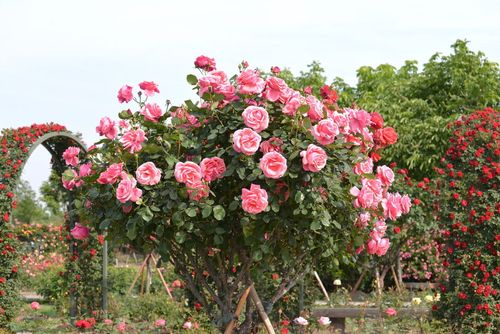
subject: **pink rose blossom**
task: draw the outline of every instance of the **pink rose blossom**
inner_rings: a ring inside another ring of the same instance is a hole
[[[73,237],[73,238],[78,240],[82,240],[86,239],[89,235],[89,229],[86,227],[78,223],[76,223],[70,233]]]
[[[385,236],[385,235],[387,228],[386,224],[384,220],[378,220],[375,224],[375,226],[371,234],[372,238],[379,239]]]
[[[63,152],[62,156],[65,160],[66,164],[72,166],[77,166],[79,162],[78,156],[80,152],[80,148],[72,146],[70,147],[69,147]]]
[[[378,166],[377,168],[377,172],[376,177],[381,181],[383,185],[388,187],[393,183],[394,179],[394,174],[391,168],[388,167],[384,165],[382,166]]]
[[[273,66],[271,69],[272,73],[277,74],[278,74],[282,71],[281,70],[278,66]]]
[[[243,128],[245,129],[235,131],[233,135],[233,149],[237,152],[242,153],[246,155],[253,155],[259,148],[261,140],[261,136],[256,132],[249,128]]]
[[[397,315],[397,311],[393,308],[387,308],[385,312],[388,316],[395,316]]]
[[[109,319],[104,319],[103,322],[103,324],[107,325],[110,326],[108,325],[113,325],[113,320]]]
[[[326,165],[328,157],[327,157],[326,153],[322,148],[317,146],[313,144],[309,144],[309,145],[306,151],[301,151],[300,155],[301,155],[302,159],[303,169],[307,171],[314,172],[318,172],[323,169]]]
[[[140,89],[144,91],[146,96],[147,96],[151,97],[155,95],[155,93],[160,93],[159,89],[157,84],[153,82],[144,81],[139,84]]]
[[[117,97],[120,103],[126,102],[127,103],[131,101],[133,97],[132,91],[132,87],[128,85],[123,85],[118,92],[118,96]]]
[[[287,93],[288,87],[284,80],[281,79],[276,77],[271,76],[266,79],[266,87],[264,93],[265,98],[270,101],[273,102],[278,101],[283,95]]]
[[[130,153],[134,154],[136,152],[140,151],[142,148],[142,143],[147,139],[145,135],[145,132],[141,129],[137,129],[139,130],[131,130],[124,134],[120,141],[125,149],[128,149]]]
[[[231,84],[228,79],[226,74],[222,71],[211,71],[204,77],[200,78],[198,82],[199,88],[198,96],[202,97],[206,92],[211,92],[224,95],[226,100],[230,101],[235,98],[235,88]]]
[[[131,127],[130,123],[128,121],[124,120],[120,120],[119,123],[119,127],[124,130],[129,130]]]
[[[384,216],[391,219],[391,220],[395,220],[399,217],[400,217],[402,213],[401,200],[401,195],[398,193],[394,194],[388,193],[384,199],[382,201],[382,206],[384,210]]]
[[[273,152],[273,151],[281,153],[282,151],[283,140],[277,137],[271,137],[268,141],[263,141],[260,145],[260,151],[265,154],[266,153]]]
[[[74,190],[75,188],[80,186],[83,182],[77,180],[78,177],[77,172],[71,169],[67,169],[63,174],[61,178],[63,185],[64,188],[70,191]]]
[[[300,93],[296,91],[292,91],[289,99],[287,100],[285,105],[282,110],[283,114],[290,116],[294,116],[297,112],[299,107],[306,104],[306,100],[305,99]]]
[[[154,122],[158,122],[159,119],[162,115],[162,111],[159,105],[155,103],[151,104],[147,103],[141,112],[141,113],[145,118],[147,120]]]
[[[118,129],[115,121],[112,120],[108,117],[104,117],[102,118],[101,118],[99,126],[96,127],[96,130],[99,135],[104,136],[109,139],[112,140],[116,137],[118,133]]]
[[[40,308],[40,304],[37,302],[32,302],[30,305],[31,309],[34,310],[39,310]]]
[[[382,199],[382,185],[379,179],[370,179],[362,178],[362,187],[360,191],[356,186],[350,189],[350,194],[357,197],[354,202],[354,206],[356,207],[371,208],[375,209],[378,205]]]
[[[319,121],[323,119],[324,115],[323,110],[323,106],[322,102],[318,100],[315,96],[311,95],[310,95],[306,97],[306,102],[308,106],[309,104],[309,110],[307,113],[308,117],[313,121]]]
[[[293,322],[298,325],[303,326],[307,326],[309,323],[305,318],[301,317],[298,317],[294,319]]]
[[[226,170],[226,168],[224,160],[218,157],[211,158],[205,158],[201,161],[200,166],[203,177],[207,182],[211,182],[219,178],[222,178],[222,176]]]
[[[143,185],[153,185],[157,184],[160,180],[161,176],[161,170],[158,169],[153,162],[147,162],[140,165],[136,171],[136,177],[138,182]]]
[[[166,321],[163,319],[159,319],[155,321],[154,325],[157,327],[164,327],[166,325]]]
[[[203,198],[205,198],[209,196],[209,188],[207,184],[201,181],[197,181],[199,182],[187,183],[187,192],[191,200],[199,201]]]
[[[241,94],[260,94],[263,90],[265,86],[265,81],[260,77],[260,73],[256,70],[246,70],[241,72],[237,79],[238,87],[238,92]]]
[[[363,110],[351,109],[346,108],[348,109],[345,109],[349,116],[349,127],[351,132],[354,133],[361,133],[364,128],[370,125],[371,119],[371,117],[369,113]]]
[[[332,119],[337,125],[339,129],[339,132],[343,134],[348,134],[349,132],[349,118],[347,113],[340,113],[336,111],[332,113],[329,109],[327,112],[328,113],[328,117]]]
[[[335,141],[335,137],[339,134],[339,129],[337,125],[330,119],[322,120],[311,128],[311,132],[314,137],[319,143],[323,145],[327,145],[331,144]]]
[[[287,162],[286,158],[279,153],[274,151],[265,154],[260,160],[259,167],[267,178],[277,179],[283,176],[287,169]]]
[[[190,161],[184,162],[178,162],[175,167],[174,174],[177,181],[183,183],[188,184],[198,184],[202,178],[202,174],[201,167],[195,163]]]
[[[242,117],[246,126],[251,128],[257,132],[261,132],[267,128],[269,124],[269,117],[268,113],[264,108],[260,107],[253,106],[249,106],[242,112]]]
[[[137,183],[134,177],[129,176],[125,176],[120,182],[116,191],[116,196],[118,200],[122,203],[126,203],[127,201],[136,202],[141,198],[142,194],[142,190],[136,187]]]
[[[331,324],[330,318],[322,316],[318,320],[318,324],[322,326],[327,326]]]
[[[194,63],[195,67],[210,72],[210,71],[214,71],[216,68],[216,63],[214,59],[203,55],[199,55],[196,59]]]
[[[402,213],[406,214],[409,213],[411,206],[412,206],[410,197],[407,195],[405,195],[401,197],[400,203],[401,205]]]
[[[363,212],[365,213],[360,213],[358,218],[356,222],[356,227],[361,228],[365,228],[368,226],[368,222],[370,221],[371,216],[369,212]]]
[[[250,189],[242,188],[242,207],[244,211],[253,214],[257,214],[263,211],[267,208],[268,204],[268,196],[267,192],[258,185],[254,184],[251,184]]]
[[[356,164],[353,169],[353,172],[358,175],[367,174],[371,174],[373,171],[373,161],[371,158],[367,158],[367,159],[361,162]]]
[[[117,324],[116,328],[118,331],[119,332],[125,332],[125,331],[127,328],[127,326],[125,322],[119,322],[121,323]]]
[[[80,164],[79,171],[79,177],[84,177],[89,176],[92,172],[92,168],[91,170],[92,164],[90,163],[86,163],[81,165]]]
[[[389,239],[385,238],[380,238],[382,239],[372,239],[368,242],[367,247],[367,251],[369,255],[378,254],[376,255],[381,256],[385,255],[390,246],[390,244]]]
[[[105,170],[107,171],[102,172],[97,180],[98,183],[103,184],[112,184],[116,182],[120,177],[122,173],[123,169],[123,163],[116,163],[111,165]]]
[[[188,330],[193,328],[193,324],[189,321],[186,321],[183,325],[183,329],[187,329]]]

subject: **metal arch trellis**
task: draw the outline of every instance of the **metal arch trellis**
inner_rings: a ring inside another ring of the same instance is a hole
[[[68,131],[62,126],[50,124],[44,129],[45,133],[39,135],[35,135],[29,136],[31,141],[28,151],[23,151],[21,164],[17,167],[15,175],[8,176],[15,179],[9,183],[13,184],[10,190],[14,192],[20,181],[21,175],[26,163],[34,151],[41,145],[52,155],[52,168],[60,177],[66,168],[65,163],[62,157],[63,152],[70,146],[78,146],[85,155],[87,150],[85,144],[79,137]],[[72,193],[68,192],[69,197],[68,204],[68,226],[70,230],[74,227],[76,220],[74,213],[74,197]],[[70,317],[75,317],[77,313],[77,308],[76,299],[74,293],[70,293]],[[12,210],[10,204],[7,208],[7,214],[11,223],[13,218],[11,214]],[[6,183],[6,176],[2,173],[0,176],[0,184]],[[22,129],[29,130],[33,129],[33,125],[31,128],[21,128],[12,130],[11,134],[16,134],[16,130]],[[74,244],[70,242],[70,254],[74,253]],[[103,292],[106,291],[106,280],[104,277],[103,282]],[[51,132],[50,127],[54,127],[58,129]],[[0,140],[5,141],[2,131],[2,136],[0,136]],[[106,262],[107,253],[104,253],[104,261]],[[7,166],[1,166],[3,170]],[[32,140],[36,137],[36,141]],[[0,221],[0,228],[2,226]]]

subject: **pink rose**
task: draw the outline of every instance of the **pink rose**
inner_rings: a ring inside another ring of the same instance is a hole
[[[256,70],[246,70],[241,72],[237,79],[238,87],[238,92],[242,94],[260,94],[263,90],[265,86],[264,80],[260,77],[260,73]]]
[[[216,63],[214,59],[203,55],[201,55],[197,57],[194,63],[195,67],[207,71],[214,71],[216,68]]]
[[[130,123],[128,121],[124,120],[120,120],[119,123],[119,127],[124,130],[129,130],[131,127]]]
[[[339,132],[343,134],[348,134],[349,132],[349,121],[348,114],[346,113],[332,112],[328,110],[327,113],[328,113],[328,117],[332,119],[337,125],[339,129]]]
[[[141,113],[145,118],[147,120],[154,122],[158,122],[159,119],[162,115],[162,111],[159,105],[155,103],[151,104],[147,103],[141,112]]]
[[[164,327],[166,325],[166,321],[163,319],[159,319],[155,321],[154,325],[158,327]]]
[[[177,181],[182,183],[189,184],[197,184],[201,182],[202,176],[201,168],[195,162],[188,161],[184,163],[179,161],[175,166],[174,175]]]
[[[140,151],[142,148],[142,143],[147,139],[145,135],[145,132],[141,129],[137,129],[139,130],[131,130],[124,134],[120,141],[124,147],[124,148],[129,150],[129,152],[133,154],[136,152]]]
[[[132,87],[127,85],[125,85],[120,88],[120,89],[117,96],[120,103],[126,102],[127,103],[131,101],[133,97],[132,91]]]
[[[140,89],[144,91],[146,96],[147,96],[151,97],[155,95],[155,93],[160,93],[159,89],[157,84],[151,81],[150,82],[146,81],[144,81],[139,84]]]
[[[271,76],[273,77],[268,77],[266,80],[266,87],[264,93],[265,98],[270,101],[274,102],[278,100],[284,95],[287,93],[288,87],[284,80]]]
[[[378,220],[375,224],[375,226],[372,232],[371,231],[371,236],[375,239],[379,239],[385,236],[386,230],[387,230],[387,226],[384,220]]]
[[[356,222],[356,227],[361,228],[365,228],[368,226],[368,222],[370,221],[371,216],[369,212],[363,212],[365,213],[360,213],[358,218]]]
[[[385,238],[379,238],[375,239],[372,239],[368,242],[367,247],[367,251],[369,255],[378,254],[376,255],[381,256],[385,255],[390,246],[390,244],[389,239]]]
[[[322,148],[317,146],[313,144],[309,144],[309,145],[306,151],[301,151],[300,155],[301,155],[302,159],[303,169],[306,171],[314,172],[318,172],[323,169],[326,165],[327,161],[327,156],[325,152]]]
[[[188,329],[188,330],[193,328],[193,324],[189,321],[186,321],[183,325],[183,329]]]
[[[349,116],[349,126],[351,133],[361,133],[364,128],[370,125],[371,119],[371,117],[369,113],[363,110],[351,109],[346,108],[348,109],[345,109]]]
[[[407,195],[403,195],[400,202],[402,211],[405,214],[409,213],[411,206],[412,206],[410,197]]]
[[[236,152],[242,153],[246,155],[253,155],[259,148],[261,140],[261,136],[250,128],[243,128],[245,129],[235,131],[233,135],[233,147]]]
[[[282,110],[283,114],[290,116],[294,116],[296,113],[299,107],[306,104],[306,100],[305,99],[299,92],[295,91],[293,91],[290,96]]]
[[[204,77],[200,78],[198,82],[199,88],[198,96],[202,97],[206,92],[211,92],[224,95],[226,100],[233,100],[235,97],[235,88],[231,84],[228,79],[226,74],[222,71],[211,71]]]
[[[142,195],[142,191],[136,187],[137,181],[133,177],[125,176],[120,182],[116,191],[116,196],[118,200],[122,203],[126,203],[127,201],[136,202],[140,199]]]
[[[308,117],[313,121],[318,121],[322,120],[324,116],[323,109],[323,103],[316,98],[315,96],[311,95],[310,95],[306,97],[306,102],[308,106],[309,104],[309,110],[307,113]]]
[[[361,190],[355,187],[351,188],[350,192],[352,196],[357,196],[357,198],[354,202],[354,206],[356,207],[371,208],[375,209],[378,205],[382,199],[382,185],[379,179],[370,179],[362,178],[362,186]]]
[[[254,184],[251,184],[250,189],[242,188],[242,207],[244,211],[253,214],[257,214],[263,211],[267,208],[268,204],[268,196],[267,192],[258,185]]]
[[[34,310],[39,310],[40,308],[40,304],[37,302],[32,302],[30,305],[31,309]]]
[[[264,108],[260,107],[253,106],[249,106],[242,112],[242,117],[246,126],[251,128],[257,132],[261,132],[267,128],[269,123],[269,117],[268,113]]]
[[[330,318],[322,316],[318,320],[318,324],[322,326],[327,326],[331,324]]]
[[[226,170],[226,166],[225,165],[224,160],[218,157],[214,157],[212,158],[205,158],[201,161],[200,166],[203,177],[207,182],[211,182],[219,178],[222,178],[222,176]]]
[[[376,177],[381,181],[383,185],[388,187],[389,186],[393,183],[394,179],[394,174],[391,168],[388,167],[384,165],[382,166],[378,166],[377,168],[377,172]]]
[[[263,141],[260,145],[260,151],[265,154],[266,153],[273,152],[273,151],[282,153],[282,149],[281,147],[283,144],[283,140],[277,137],[271,137],[268,141]]]
[[[272,73],[277,74],[278,74],[282,71],[281,70],[278,66],[273,66],[271,69]]]
[[[157,184],[160,180],[161,176],[161,170],[158,169],[153,162],[147,162],[140,165],[136,171],[136,177],[138,182],[143,185],[153,185]]]
[[[81,240],[82,240],[86,239],[89,235],[89,229],[86,227],[78,223],[76,223],[72,230],[71,228],[71,230],[70,233],[74,239]]]
[[[108,326],[113,324],[113,321],[110,319],[104,319],[103,322],[105,325],[109,325]]]
[[[385,312],[388,316],[395,316],[397,315],[397,311],[393,308],[387,308]]]
[[[119,332],[125,332],[125,331],[127,328],[127,326],[125,322],[119,322],[121,323],[117,324],[116,328],[118,331]]]
[[[320,144],[324,145],[328,145],[333,143],[336,137],[339,133],[339,129],[337,125],[330,119],[324,119],[317,124],[311,128],[311,132],[314,137]]]
[[[209,196],[209,190],[210,190],[207,184],[202,181],[199,181],[191,183],[186,183],[187,187],[187,192],[191,200],[199,201],[203,198],[205,198]]]
[[[371,158],[367,158],[367,159],[361,162],[356,164],[353,169],[353,172],[358,175],[367,174],[369,174],[373,172],[373,161]]]
[[[398,193],[394,194],[388,193],[384,199],[382,201],[382,206],[384,210],[384,216],[391,219],[391,220],[395,220],[399,217],[400,217],[402,213],[401,200],[401,195]]]
[[[66,164],[72,166],[77,166],[79,162],[78,156],[80,152],[80,148],[72,146],[70,147],[69,147],[64,151],[62,156],[65,160]]]
[[[63,174],[61,178],[63,185],[64,188],[70,191],[71,191],[77,187],[79,187],[82,183],[81,181],[77,181],[78,176],[76,172],[72,169],[67,169]]]
[[[298,317],[294,319],[293,322],[298,325],[303,326],[307,326],[309,324],[308,320],[304,319],[306,318],[300,317]]]
[[[276,152],[269,152],[264,155],[260,160],[259,166],[262,171],[266,177],[274,179],[278,179],[284,175],[287,169],[287,162],[286,158],[281,155],[280,153]]]
[[[398,136],[395,130],[391,127],[387,127],[385,128],[379,129],[375,131],[374,135],[374,139],[375,143],[383,147],[390,145],[391,145],[397,142]]]
[[[79,170],[79,177],[85,177],[90,175],[92,171],[91,169],[92,165],[91,163],[87,163],[80,165]]]
[[[123,163],[116,163],[111,165],[105,170],[107,171],[102,172],[97,180],[98,183],[103,184],[112,184],[116,182],[120,177],[122,173],[123,169]]]

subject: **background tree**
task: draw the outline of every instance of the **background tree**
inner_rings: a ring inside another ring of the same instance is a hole
[[[17,206],[13,212],[13,217],[21,222],[29,224],[34,222],[43,223],[47,221],[49,217],[47,213],[44,209],[40,202],[37,198],[35,193],[28,182],[24,180],[21,180],[18,185],[16,190],[17,200]]]

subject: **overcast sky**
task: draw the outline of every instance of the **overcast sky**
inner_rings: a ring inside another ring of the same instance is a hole
[[[64,125],[72,131],[82,133],[85,141],[92,144],[97,138],[95,127],[103,115],[114,116],[121,108],[116,99],[116,91],[124,84],[135,85],[142,80],[153,80],[160,85],[161,97],[179,103],[192,95],[184,77],[193,70],[193,60],[201,53],[215,58],[219,68],[234,74],[238,63],[245,58],[253,67],[267,68],[276,65],[298,72],[313,60],[321,61],[329,78],[340,76],[352,84],[356,83],[356,69],[362,66],[389,63],[400,67],[407,58],[425,62],[435,52],[449,53],[451,44],[457,39],[467,38],[473,51],[482,50],[493,61],[500,62],[500,1],[423,0],[417,1],[315,1],[239,0],[183,1],[124,0],[114,1],[50,1],[0,0],[0,129],[53,121]],[[24,174],[36,190],[49,173],[49,155],[41,147],[29,161]]]

